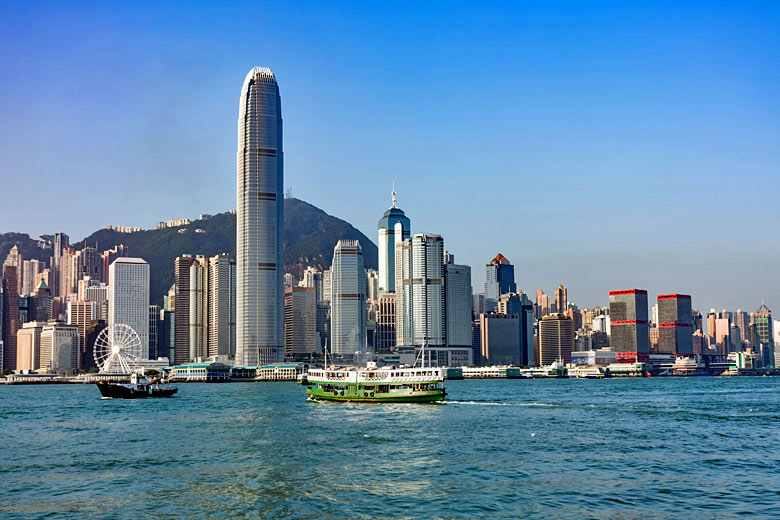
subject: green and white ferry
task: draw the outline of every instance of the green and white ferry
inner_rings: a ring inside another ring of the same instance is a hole
[[[357,367],[341,367],[333,366],[322,369],[310,369],[306,375],[301,378],[301,383],[307,386],[307,394],[311,400],[322,400],[348,402],[388,402],[397,403],[402,402],[419,403],[443,401],[446,394],[444,387],[444,372],[443,368],[425,367],[404,367],[388,366],[377,368],[376,362],[369,362],[365,368]]]

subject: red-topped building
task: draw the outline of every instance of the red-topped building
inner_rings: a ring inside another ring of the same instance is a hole
[[[617,362],[648,362],[650,350],[648,311],[648,297],[647,290],[631,289],[610,291],[610,344],[613,351],[617,352]]]
[[[658,352],[685,355],[693,354],[693,336],[691,295],[677,294],[658,295],[658,321],[659,335]]]

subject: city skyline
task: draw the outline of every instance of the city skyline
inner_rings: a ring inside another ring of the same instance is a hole
[[[23,212],[21,197],[6,202],[3,231],[54,232],[52,221],[74,236],[84,236],[107,222],[151,228],[156,220],[227,210],[235,206],[231,171],[237,77],[259,61],[285,78],[288,183],[294,195],[346,220],[372,238],[378,213],[387,207],[391,182],[395,179],[401,206],[413,222],[412,233],[441,232],[461,263],[472,266],[474,288],[483,283],[481,266],[499,250],[517,265],[517,286],[529,294],[541,287],[549,294],[563,281],[571,301],[582,307],[605,306],[607,290],[617,287],[644,287],[652,301],[658,294],[691,293],[693,307],[755,310],[762,299],[773,309],[780,284],[776,271],[780,250],[768,240],[780,211],[771,199],[778,186],[776,79],[765,72],[774,69],[777,42],[770,38],[776,11],[757,13],[724,6],[702,17],[692,7],[644,12],[629,5],[600,12],[582,7],[576,17],[548,8],[473,13],[465,6],[447,13],[431,7],[415,13],[410,29],[400,22],[408,14],[368,7],[351,13],[320,5],[297,21],[308,36],[296,43],[282,33],[301,12],[296,7],[282,7],[267,25],[280,50],[260,45],[243,50],[225,27],[245,24],[229,10],[215,16],[216,30],[188,50],[176,45],[151,58],[131,53],[123,37],[136,35],[148,17],[105,8],[80,19],[83,8],[45,13],[13,5],[8,19],[18,23],[6,33],[20,43],[0,42],[9,51],[7,96],[0,102],[6,117],[0,126],[5,182],[18,189],[40,177],[36,192],[44,207],[56,207],[63,196],[75,199],[95,183],[123,194],[126,205],[92,200],[85,211],[62,215]],[[32,104],[28,97],[41,92],[29,72],[51,61],[51,47],[68,40],[55,55],[57,70],[71,66],[82,75],[62,74],[63,90]],[[159,42],[197,32],[203,7],[196,6],[177,28],[160,20],[138,42],[139,50],[159,49]],[[356,46],[342,59],[322,60],[339,42],[315,23],[317,15],[334,22]],[[117,85],[115,53],[97,50],[87,65],[84,46],[100,42],[130,54],[120,67],[127,77]],[[34,139],[31,125],[46,117],[36,131],[60,133],[54,148],[27,154]],[[380,66],[367,59],[404,35],[415,36]],[[740,239],[733,251],[706,237],[709,227]],[[107,85],[128,96],[108,121],[100,110],[115,99]],[[361,25],[374,26],[386,20],[388,33],[373,38]],[[74,179],[65,186],[44,172],[56,155],[56,177]],[[303,51],[300,46],[320,36],[325,42],[321,49]],[[440,40],[415,31],[430,25],[439,29]],[[184,92],[194,101],[184,107],[170,101]],[[694,22],[701,45],[681,29]],[[411,112],[398,113],[395,98],[405,99]],[[457,152],[474,141],[477,152],[464,156]],[[97,133],[120,140],[130,156]],[[142,93],[127,92],[146,82],[156,86]],[[425,43],[434,44],[426,54],[412,52]],[[598,44],[610,38],[624,49]],[[216,51],[206,48],[216,40],[223,43]],[[563,199],[568,211],[553,211]],[[458,73],[457,87],[445,80]],[[601,29],[605,37],[587,39]],[[432,192],[441,202],[430,204]]]

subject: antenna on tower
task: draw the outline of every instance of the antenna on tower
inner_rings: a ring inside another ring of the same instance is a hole
[[[393,180],[392,187],[392,208],[395,208],[396,206],[396,193],[394,185],[394,181]]]

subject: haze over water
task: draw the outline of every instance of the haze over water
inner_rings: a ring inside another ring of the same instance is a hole
[[[95,386],[8,386],[0,389],[0,437],[3,441],[0,475],[0,514],[4,519],[25,518],[452,518],[731,518],[748,514],[751,518],[777,518],[780,502],[780,378],[670,378],[666,379],[449,381],[446,405],[368,405],[307,402],[302,388],[290,383],[181,385],[178,398],[154,400],[101,400]]]

